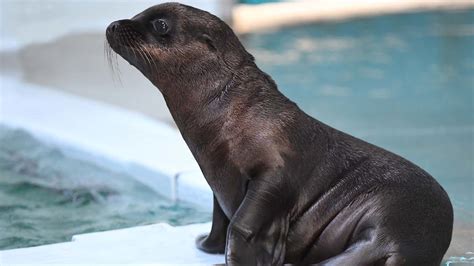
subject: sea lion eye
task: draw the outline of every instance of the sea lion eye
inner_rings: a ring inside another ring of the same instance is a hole
[[[158,19],[153,21],[152,20],[152,24],[155,31],[161,35],[168,33],[169,29],[167,22],[163,19]]]

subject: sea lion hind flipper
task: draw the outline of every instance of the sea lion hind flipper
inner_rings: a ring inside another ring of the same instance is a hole
[[[249,181],[248,189],[244,199],[238,209],[232,218],[227,232],[226,261],[226,265],[283,265],[285,257],[286,238],[288,233],[289,224],[289,220],[283,211],[281,193],[278,193],[280,189],[275,183],[267,182]]]
[[[201,250],[207,253],[216,254],[224,254],[225,250],[227,229],[229,222],[229,220],[222,210],[215,196],[214,195],[213,206],[213,214],[212,225],[210,233],[201,235],[196,238],[196,247]]]

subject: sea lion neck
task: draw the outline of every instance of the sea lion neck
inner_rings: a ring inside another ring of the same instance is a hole
[[[179,128],[185,128],[191,123],[188,121],[199,121],[210,115],[213,117],[218,114],[211,111],[217,108],[223,108],[216,103],[220,96],[224,91],[228,91],[235,86],[235,74],[229,71],[221,71],[217,72],[209,72],[205,75],[193,75],[192,77],[186,76],[167,80],[155,86],[160,90],[163,95],[167,105],[175,121]]]
[[[269,77],[254,64],[246,64],[236,71],[227,73],[220,78],[218,83],[200,82],[195,82],[195,87],[170,87],[165,90],[163,94],[166,102],[175,122],[189,146],[198,145],[204,145],[206,141],[211,141],[213,136],[218,136],[220,129],[219,125],[229,122],[229,118],[232,114],[250,111],[263,104],[269,104],[266,98],[268,96],[281,98],[281,102],[286,102],[287,98],[285,97],[277,90],[276,85]],[[210,123],[218,126],[209,127]],[[209,138],[201,138],[203,134]]]

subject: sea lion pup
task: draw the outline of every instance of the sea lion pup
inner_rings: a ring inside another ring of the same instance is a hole
[[[245,50],[232,30],[216,16],[195,8],[175,3],[168,3],[152,7],[130,19],[113,22],[107,29],[107,39],[112,49],[140,71],[160,90],[183,137],[193,154],[214,193],[214,206],[211,233],[196,240],[197,248],[210,253],[225,253],[226,264],[263,265],[280,265],[284,263],[332,265],[439,265],[451,239],[453,218],[452,206],[446,192],[428,173],[401,157],[330,127],[305,114],[298,106],[279,92],[274,81],[257,67],[252,56]]]

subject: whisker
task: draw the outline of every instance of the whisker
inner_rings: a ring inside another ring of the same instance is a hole
[[[148,64],[147,64],[150,69],[151,71],[152,69],[151,61],[153,61],[151,57],[145,50],[144,46],[142,45],[141,44],[139,48],[144,57],[145,58],[146,58]]]
[[[148,55],[151,58],[153,58],[152,52],[155,50],[151,49],[147,44],[145,47],[144,45],[144,50]],[[155,60],[152,60],[154,67],[154,71],[157,71],[158,69],[157,65],[156,64]]]
[[[122,41],[125,41],[125,46],[121,46],[122,49],[132,50],[133,56],[135,60],[142,60],[152,73],[158,70],[157,63],[153,60],[153,56],[152,52],[155,51],[145,43],[142,42],[138,43],[134,42],[129,38],[123,38]],[[118,61],[118,55],[111,47],[109,42],[106,39],[104,42],[104,51],[107,62],[111,71],[114,82],[118,81],[123,86],[122,81],[120,77],[120,71]]]
[[[117,55],[110,46],[110,45],[106,39],[104,42],[104,51],[107,62],[109,66],[109,70],[111,71],[112,78],[114,83],[118,82],[122,87],[123,85],[121,79],[121,73],[119,68]]]
[[[135,45],[131,43],[129,36],[126,37],[128,37],[127,40],[126,38],[127,46],[131,48],[130,50],[132,50],[135,60],[138,60],[139,59],[135,51]]]
[[[139,50],[137,51],[143,61],[145,61],[145,66],[149,67],[150,63],[150,62],[146,56],[144,54],[142,50],[142,48],[140,44],[137,44],[135,49]]]

